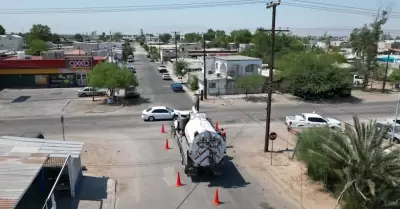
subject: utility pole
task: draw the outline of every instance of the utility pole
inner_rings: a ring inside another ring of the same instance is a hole
[[[110,30],[110,43],[111,57],[111,61],[114,62],[113,48],[112,39],[112,33]]]
[[[271,110],[272,96],[272,90],[273,74],[274,64],[275,44],[275,32],[278,31],[275,29],[276,17],[276,7],[280,5],[280,0],[273,2],[272,1],[268,3],[267,4],[266,8],[268,9],[272,8],[272,26],[270,31],[271,31],[272,40],[271,49],[271,59],[269,69],[269,82],[267,85],[268,96],[267,101],[267,105],[266,112],[267,110],[266,122],[265,137],[264,152],[268,152],[269,150],[269,143],[270,137],[269,139],[270,131]],[[279,31],[289,31],[287,30],[278,30]],[[268,31],[270,30],[265,30]]]
[[[206,66],[206,45],[205,34],[203,34],[203,72],[204,70],[203,75],[203,84],[204,86],[203,91],[203,95],[204,99],[207,99],[207,87],[208,89],[206,74],[207,73]]]
[[[177,33],[179,32],[175,31],[174,32],[175,49],[175,61],[177,64],[178,56],[178,52],[177,37]]]
[[[385,93],[385,90],[387,77],[389,65],[390,52],[389,50],[386,62],[386,65],[384,77],[382,89],[382,93]]]
[[[159,34],[158,37],[158,52],[161,60],[161,64],[163,64],[163,57],[161,57],[161,53],[160,49],[161,51],[160,46],[161,45],[160,38],[161,34]]]

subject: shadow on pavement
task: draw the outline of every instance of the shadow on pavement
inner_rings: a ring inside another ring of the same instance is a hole
[[[226,156],[224,160],[225,160],[224,163],[221,168],[222,172],[222,176],[204,175],[196,179],[195,177],[193,180],[195,182],[209,182],[208,187],[215,187],[230,188],[234,188],[245,187],[251,183],[247,182],[243,177],[239,171],[234,163],[232,162],[233,158],[229,156]]]
[[[65,197],[56,197],[57,205],[57,209],[67,209],[90,208],[102,208],[103,200],[107,198],[107,185],[108,177],[83,176],[79,184],[78,191],[74,199]]]
[[[129,106],[133,106],[138,105],[151,103],[151,100],[149,98],[145,98],[141,97],[139,98],[129,98],[128,100],[128,98],[124,100],[124,105]]]

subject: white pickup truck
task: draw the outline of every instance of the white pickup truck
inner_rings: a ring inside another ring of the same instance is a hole
[[[326,126],[326,125],[331,128],[341,128],[341,122],[335,119],[329,118],[325,118],[318,114],[314,113],[302,113],[301,115],[287,116],[286,115],[286,120],[285,124],[289,127],[293,128],[298,127],[309,127]]]

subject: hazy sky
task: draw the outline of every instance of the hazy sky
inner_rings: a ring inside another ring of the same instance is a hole
[[[33,11],[39,8],[72,8],[95,7],[142,6],[204,3],[211,5],[215,2],[221,2],[229,0],[208,0],[204,1],[196,0],[148,0],[144,1],[120,0],[69,0],[65,1],[55,0],[17,0],[13,1],[3,1],[0,10],[0,23],[10,32],[28,31],[32,24],[45,24],[51,27],[53,32],[62,33],[78,33],[96,31],[100,32],[107,31],[130,33],[138,33],[141,28],[146,32],[152,33],[178,31],[182,32],[203,31],[209,28],[230,30],[241,28],[254,29],[258,27],[264,27],[269,28],[271,24],[271,11],[265,8],[265,3],[254,0],[244,0],[253,2],[249,5],[200,7],[188,9],[164,10],[158,10],[134,11],[102,13],[94,13],[90,11],[82,14],[76,13],[61,13],[51,14],[44,12],[37,14],[22,14],[18,11],[13,14],[4,14],[15,9],[22,9]],[[396,24],[400,19],[400,9],[396,9],[395,0],[286,0],[282,0],[282,5],[277,8],[277,27],[289,27],[293,32],[305,34],[309,33],[322,32],[327,28],[329,32],[339,34],[349,32],[343,29],[358,27],[373,20],[373,16],[354,14],[355,8],[360,8],[363,13],[372,13],[382,4],[384,8],[391,4],[392,16],[384,28],[392,30],[392,34],[400,32],[400,25]],[[338,5],[334,11],[327,11],[323,8],[333,8],[333,5]],[[351,10],[340,14],[337,10],[343,11],[344,9]],[[313,5],[312,9],[303,7],[309,7]]]

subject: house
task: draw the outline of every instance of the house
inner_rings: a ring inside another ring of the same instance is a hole
[[[206,57],[206,69],[207,86],[208,94],[212,95],[219,94],[232,94],[243,93],[242,90],[236,88],[234,83],[234,79],[239,76],[246,76],[251,75],[255,73],[259,73],[259,69],[262,65],[262,60],[258,58],[244,56],[238,55],[231,55],[233,56],[228,56]],[[204,89],[204,85],[203,76],[198,76],[200,81],[200,89]],[[204,73],[204,68],[203,70],[200,74]],[[254,93],[260,93],[258,92],[251,92]]]
[[[17,51],[19,51],[23,49],[24,45],[24,40],[21,36],[17,35],[0,35],[0,50]]]

